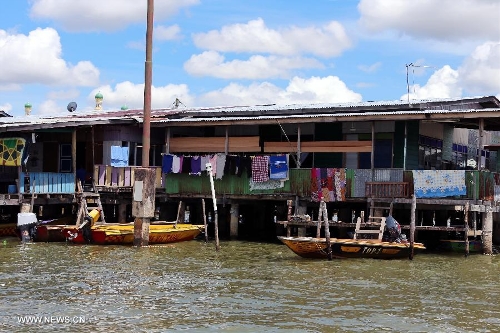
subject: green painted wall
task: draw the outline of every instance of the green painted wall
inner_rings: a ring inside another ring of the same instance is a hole
[[[418,146],[419,138],[419,121],[407,121],[407,142],[406,165],[406,170],[418,170],[418,162],[419,144]]]

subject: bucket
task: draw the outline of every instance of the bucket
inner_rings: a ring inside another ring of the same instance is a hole
[[[92,224],[94,224],[98,219],[100,215],[99,211],[97,209],[93,209],[93,210],[88,213],[88,214],[92,219]]]
[[[17,193],[17,186],[15,185],[8,185],[8,194],[13,194]]]

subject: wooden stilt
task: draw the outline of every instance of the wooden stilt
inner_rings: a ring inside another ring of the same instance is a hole
[[[292,200],[288,200],[287,203],[288,207],[287,218],[287,224],[284,226],[286,226],[287,233],[287,237],[290,237],[291,235],[291,228],[289,224],[288,224],[291,220],[292,212]]]
[[[415,229],[415,221],[416,203],[416,199],[415,195],[412,195],[411,212],[410,231],[410,250],[409,259],[413,261],[414,253],[414,249]]]
[[[179,201],[177,216],[176,220],[174,224],[174,227],[176,227],[179,222],[181,211],[182,205],[182,201]]]
[[[208,234],[207,223],[206,216],[205,205],[205,201],[206,200],[202,199],[202,210],[204,223],[205,237],[205,242],[208,242]]]
[[[325,231],[325,235],[327,248],[327,254],[328,260],[332,260],[332,253],[330,235],[329,226],[328,215],[326,205],[326,203],[322,200],[320,205],[321,209],[321,211],[323,219]]]
[[[469,202],[466,202],[466,204],[464,210],[464,221],[465,233],[464,237],[465,243],[465,256],[468,257],[469,253],[469,242],[468,238],[469,228],[468,218],[469,212]]]
[[[483,249],[483,253],[487,255],[492,255],[493,253],[493,214],[491,204],[490,204],[485,207],[487,212],[483,213],[484,215],[482,231]]]
[[[321,236],[321,230],[322,222],[321,224],[322,219],[323,209],[323,202],[324,204],[323,198],[320,203],[318,212],[317,227],[316,238],[320,238]]]

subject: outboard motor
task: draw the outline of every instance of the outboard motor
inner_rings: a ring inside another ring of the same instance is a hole
[[[386,222],[383,237],[383,241],[400,243],[402,242],[406,242],[406,235],[401,233],[401,228],[399,224],[392,216],[393,215],[389,215],[386,219]]]

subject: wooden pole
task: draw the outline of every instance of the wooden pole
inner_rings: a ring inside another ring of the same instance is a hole
[[[330,236],[329,225],[326,203],[322,200],[320,205],[322,206],[322,213],[325,231],[325,234],[327,249],[328,260],[332,260],[332,253]]]
[[[289,224],[291,220],[292,212],[292,200],[288,200],[287,203],[288,207],[287,218],[287,222],[285,226],[286,226],[287,233],[287,237],[290,237],[291,235],[291,228]]]
[[[202,210],[204,223],[205,241],[207,244],[208,240],[208,230],[207,225],[206,214],[205,199],[202,199]]]
[[[35,191],[35,188],[36,180],[33,180],[32,188],[31,193],[31,200],[29,212],[32,213],[34,208]]]
[[[174,224],[174,228],[176,228],[178,223],[179,223],[180,216],[182,205],[182,201],[179,201],[178,209],[177,214],[176,220]]]
[[[72,153],[72,171],[75,182],[74,185],[74,192],[76,189],[76,184],[78,181],[76,175],[77,163],[76,158],[77,160],[76,152],[76,148],[77,142],[76,144],[77,138],[76,134],[76,130],[75,128],[72,132],[71,155]]]
[[[215,244],[216,252],[220,250],[218,231],[218,216],[217,205],[214,186],[213,173],[212,167],[210,163],[207,163],[206,166],[210,180],[211,190],[213,203],[214,215],[215,240]]]
[[[323,211],[322,210],[323,208],[322,203],[324,202],[323,199],[322,199],[319,206],[318,214],[317,225],[317,229],[316,238],[320,238],[321,234],[321,224]]]
[[[410,231],[410,250],[409,259],[413,261],[414,253],[414,248],[415,228],[415,222],[416,202],[416,198],[414,194],[412,195],[411,212]]]
[[[464,237],[465,243],[465,256],[467,257],[469,254],[469,246],[468,237],[469,225],[468,221],[469,209],[469,202],[466,202],[466,204],[464,210],[464,221],[465,233]]]

